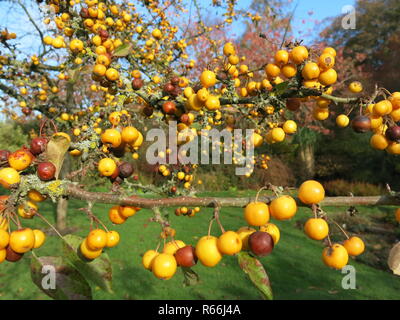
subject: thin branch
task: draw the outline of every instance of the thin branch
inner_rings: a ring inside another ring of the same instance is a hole
[[[338,103],[346,103],[355,102],[359,100],[359,98],[346,98],[338,97],[330,95],[324,93],[320,95],[322,96],[320,97],[331,100]]]
[[[29,20],[37,31],[38,31],[42,44],[43,48],[45,48],[44,37],[43,33],[42,32],[31,16],[29,12],[25,6],[21,1],[18,1],[18,3],[24,11],[26,14]]]
[[[296,10],[298,6],[299,2],[297,2],[288,20],[288,22],[285,28],[285,31],[283,36],[282,41],[280,45],[280,48],[281,50],[285,42],[287,35],[289,31],[292,20],[294,16]]]

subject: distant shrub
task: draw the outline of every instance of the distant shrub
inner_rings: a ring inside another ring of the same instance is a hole
[[[199,185],[195,186],[200,190],[209,191],[225,191],[230,190],[233,186],[233,185],[229,176],[221,173],[215,172],[203,172],[200,174],[196,174],[196,179],[195,184],[197,180],[202,180],[202,185],[198,186]]]
[[[0,122],[0,149],[6,149],[11,151],[15,151],[21,148],[22,145],[26,145],[29,139],[27,134],[24,133],[21,127],[16,125],[12,122]]]
[[[351,193],[355,196],[373,196],[380,195],[385,192],[384,188],[380,186],[369,183],[361,182],[351,182],[344,180],[339,179],[335,180],[328,181],[323,183],[327,196],[349,196]]]
[[[283,161],[276,157],[273,157],[268,163],[268,169],[254,168],[253,174],[248,178],[244,176],[236,175],[235,170],[236,166],[232,165],[216,165],[210,168],[202,167],[200,171],[196,175],[196,182],[199,178],[203,183],[200,190],[213,191],[242,190],[252,189],[256,190],[270,183],[277,186],[295,186],[295,178],[292,171]]]
[[[280,186],[295,186],[295,177],[291,169],[281,160],[277,157],[271,157],[271,159],[268,163],[268,169],[255,168],[253,173],[250,178],[248,178],[241,176],[238,183],[238,188],[243,190],[248,189],[252,189],[256,190],[260,188],[269,184]]]

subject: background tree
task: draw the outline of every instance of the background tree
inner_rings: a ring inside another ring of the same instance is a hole
[[[347,30],[342,28],[341,23],[342,17],[337,17],[321,34],[331,45],[343,45],[345,57],[356,57],[357,65],[361,66],[365,71],[371,73],[374,81],[392,91],[398,88],[399,83],[398,78],[398,68],[397,63],[399,52],[400,41],[398,36],[399,32],[398,18],[400,10],[400,5],[398,1],[394,0],[372,0],[367,1],[357,1],[355,6],[356,18],[356,29],[351,29]]]

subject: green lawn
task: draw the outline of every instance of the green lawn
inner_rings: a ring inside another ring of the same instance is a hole
[[[158,224],[148,222],[151,212],[143,209],[123,225],[112,227],[107,218],[108,205],[95,205],[94,212],[111,228],[118,231],[122,237],[119,246],[107,250],[113,264],[113,284],[114,294],[108,294],[93,286],[93,295],[95,299],[260,299],[259,293],[238,266],[236,258],[227,256],[214,268],[206,268],[199,264],[193,268],[199,275],[201,280],[199,284],[189,287],[183,287],[183,275],[180,270],[172,279],[167,281],[159,280],[141,266],[141,254],[147,250],[155,248],[160,229]],[[296,221],[304,219],[311,213],[302,207],[292,221],[276,222],[281,230],[281,239],[271,255],[261,259],[270,277],[275,299],[400,299],[400,278],[382,270],[378,270],[351,259],[349,263],[357,269],[357,290],[345,290],[341,288],[342,275],[340,271],[332,270],[324,266],[321,260],[322,243],[308,239],[296,225]],[[31,281],[29,268],[30,254],[26,254],[22,260],[14,264],[6,262],[0,265],[0,299],[48,299]],[[177,231],[177,238],[189,244],[195,244],[198,238],[206,234],[208,223],[211,213],[211,209],[204,209],[195,217],[176,217],[173,212],[170,208],[172,225]],[[84,206],[83,202],[71,201],[69,211],[69,225],[78,227],[76,234],[85,236],[89,229],[89,223],[84,214],[76,209]],[[235,230],[243,225],[242,210],[238,208],[223,208],[221,212],[221,220],[226,230]],[[56,236],[49,236],[44,246],[35,251],[38,256],[57,255],[63,242]],[[50,221],[54,221],[54,208],[50,202],[41,204],[40,210]],[[31,220],[24,220],[24,225],[39,227],[43,229],[49,228],[38,218]],[[213,228],[213,234],[220,235],[216,223]],[[378,212],[379,208],[370,209],[363,208],[370,212]],[[326,208],[328,212],[336,209]]]

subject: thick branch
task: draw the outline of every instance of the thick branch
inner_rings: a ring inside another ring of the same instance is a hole
[[[283,99],[294,97],[320,96],[324,98],[328,99],[337,103],[348,103],[355,102],[359,100],[359,98],[346,98],[338,97],[322,93],[318,89],[306,88],[301,88],[300,90],[296,88],[290,88],[280,95]],[[256,103],[261,98],[258,96],[252,96],[254,97],[236,98],[237,99],[220,98],[221,105],[236,104],[247,104]],[[263,94],[263,98],[266,99],[271,94],[268,92]]]
[[[136,197],[125,197],[114,194],[86,191],[73,184],[67,186],[66,194],[70,196],[81,200],[102,203],[137,206],[143,208],[167,207],[184,206],[190,206],[213,207],[217,205],[221,207],[245,207],[249,202],[254,201],[254,197],[232,198],[204,197],[184,197],[164,198],[152,199]],[[384,195],[385,196],[362,197],[329,197],[319,204],[323,206],[344,206],[367,205],[400,205],[400,198],[396,196]],[[259,197],[259,201],[269,203],[275,197]],[[307,207],[297,199],[296,199],[299,206]]]

